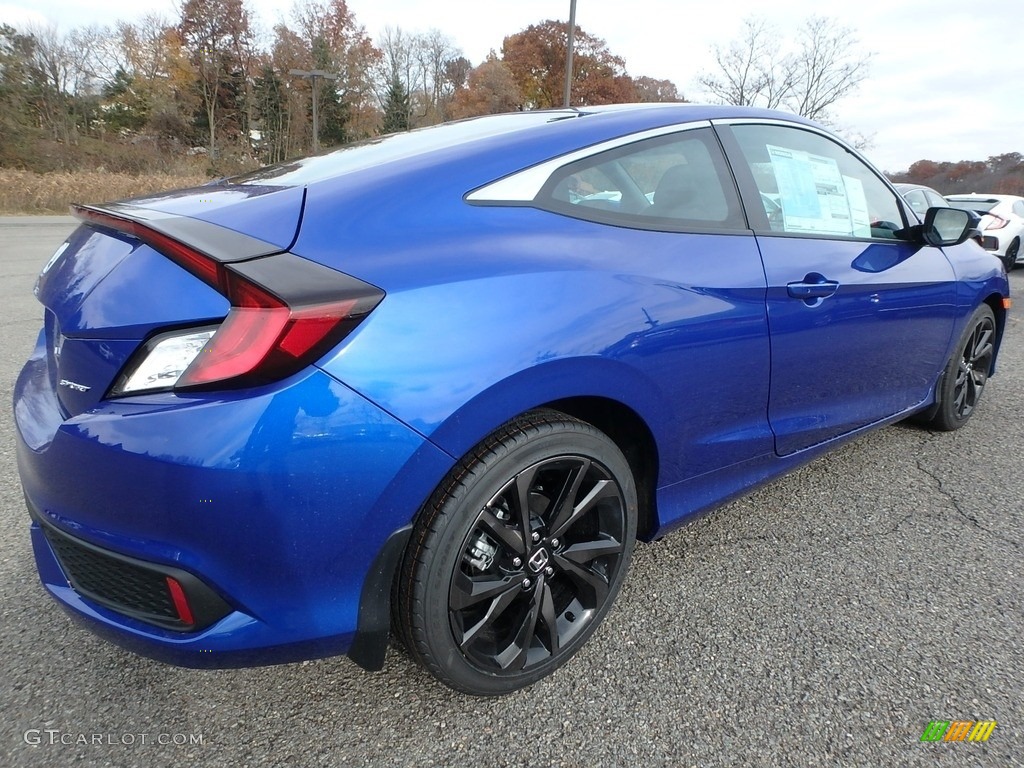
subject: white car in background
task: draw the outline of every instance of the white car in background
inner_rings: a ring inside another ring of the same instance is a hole
[[[980,226],[982,231],[985,248],[993,252],[1002,259],[1008,273],[1012,269],[1021,257],[1021,243],[1024,238],[1024,197],[994,194],[989,195],[973,193],[974,194],[947,195],[946,199],[952,207],[975,211],[983,216]]]

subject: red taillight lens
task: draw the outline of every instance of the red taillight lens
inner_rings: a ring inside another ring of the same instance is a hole
[[[384,292],[352,277],[285,252],[248,259],[233,264],[220,261],[138,221],[90,209],[73,209],[82,220],[136,236],[227,297],[233,306],[212,337],[177,379],[162,388],[187,389],[248,386],[276,381],[301,370],[338,344],[383,298]],[[145,360],[145,349],[142,358],[131,362],[122,381]],[[133,394],[115,389],[112,394]],[[268,283],[274,286],[273,291],[264,286]]]
[[[990,221],[985,225],[985,231],[1001,229],[1007,226],[1009,222],[1008,220],[993,214],[988,214]]]
[[[294,311],[285,306],[266,309],[241,307],[232,309],[215,335],[178,381],[177,388],[188,388],[244,377],[250,384],[276,380],[295,372],[330,347],[338,329],[347,321],[357,301],[351,300],[334,304],[317,306]]]

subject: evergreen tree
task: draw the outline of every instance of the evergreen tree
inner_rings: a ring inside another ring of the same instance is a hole
[[[381,132],[385,134],[409,130],[411,109],[409,93],[396,75],[391,81],[386,97]]]
[[[348,114],[347,106],[339,93],[336,80],[324,78],[319,84],[318,105],[319,133],[319,142],[321,146],[336,146],[346,143],[349,139],[347,130]],[[335,65],[330,48],[323,37],[318,37],[313,41],[312,50],[315,68],[331,72],[335,71]]]

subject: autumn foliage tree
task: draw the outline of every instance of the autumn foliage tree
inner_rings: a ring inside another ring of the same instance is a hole
[[[455,93],[451,109],[452,117],[458,118],[515,111],[523,102],[522,94],[509,66],[492,52],[484,62],[469,72],[466,85]]]
[[[561,106],[563,102],[565,67],[567,53],[568,25],[564,22],[547,20],[505,38],[502,48],[502,57],[520,90],[526,108],[534,109]],[[635,86],[626,73],[624,59],[611,53],[605,41],[576,27],[574,39],[574,62],[571,89],[571,101],[573,105],[592,105],[635,101],[636,96]]]
[[[931,187],[944,194],[977,192],[987,194],[1007,194],[1024,196],[1024,156],[1018,151],[990,157],[985,161],[974,161],[940,162],[928,160],[920,160],[914,163],[905,171],[891,174],[892,181],[920,184]]]
[[[211,159],[217,155],[216,133],[219,124],[228,124],[235,134],[248,130],[248,121],[243,119],[240,110],[240,92],[248,87],[248,64],[251,57],[252,38],[249,12],[240,0],[186,0],[182,7],[178,30],[196,73],[196,80],[208,133],[208,147]]]
[[[300,60],[290,65],[302,69],[319,69],[336,75],[336,80],[319,83],[321,138],[328,146],[369,135],[375,115],[374,70],[380,60],[381,54],[344,0],[302,0],[293,6],[292,19],[301,50]],[[293,84],[305,93],[307,103],[311,104],[310,81]]]

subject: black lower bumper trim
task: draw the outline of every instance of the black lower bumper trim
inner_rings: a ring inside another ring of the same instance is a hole
[[[63,531],[43,519],[30,508],[33,520],[41,527],[47,541],[72,589],[89,600],[125,616],[166,629],[183,632],[195,632],[208,627],[231,612],[231,607],[207,585],[187,571],[134,558],[93,545]],[[183,621],[168,582],[168,577],[178,582],[192,615],[192,623]]]

